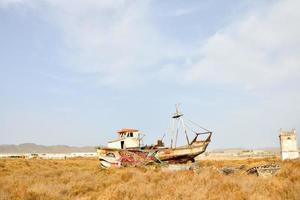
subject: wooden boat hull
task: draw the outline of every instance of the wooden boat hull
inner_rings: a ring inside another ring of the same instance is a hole
[[[189,161],[194,161],[194,158],[203,153],[206,149],[209,143],[209,141],[197,141],[197,143],[193,143],[193,144],[189,146],[185,146],[179,147],[175,149],[169,149],[171,148],[159,150],[156,155],[156,156],[159,160],[168,162],[173,163],[183,163]]]
[[[121,166],[121,162],[120,162],[115,159],[110,159],[109,157],[105,157],[101,158],[99,156],[100,166],[103,168],[119,168]]]
[[[155,158],[155,152],[153,152],[137,149],[126,149],[119,150],[121,149],[103,148],[99,148],[98,147],[97,152],[99,156],[100,166],[103,168],[120,167],[144,165],[148,163],[157,162],[158,162],[157,158]]]
[[[155,162],[159,163],[163,162],[174,163],[184,163],[190,161],[194,162],[194,158],[204,152],[210,142],[211,133],[210,133],[206,140],[197,141],[197,135],[190,145],[183,146],[175,148],[162,148],[154,149],[156,148],[142,149],[124,149],[102,148],[98,148],[97,151],[99,158],[101,166],[105,168],[113,167],[130,166],[144,165],[150,162]]]

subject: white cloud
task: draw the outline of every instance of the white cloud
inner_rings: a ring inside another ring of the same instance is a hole
[[[44,18],[62,31],[65,44],[64,54],[70,68],[81,73],[87,73],[98,74],[100,84],[122,84],[151,77],[157,75],[158,79],[177,79],[182,80],[181,74],[185,74],[185,81],[198,81],[218,83],[238,84],[244,88],[254,88],[278,84],[292,78],[300,77],[300,36],[300,8],[299,1],[292,0],[280,1],[262,10],[251,12],[239,20],[208,38],[206,42],[202,42],[200,47],[190,54],[173,40],[166,37],[151,19],[151,11],[149,1],[105,0],[75,0],[71,2],[66,0],[0,0],[0,5],[20,5],[38,9]],[[197,10],[196,8],[175,10],[175,14],[179,16],[191,13]],[[183,63],[189,59],[193,62]],[[146,73],[153,73],[149,76],[145,76]],[[195,44],[188,45],[193,48]]]
[[[280,1],[272,6],[267,8],[261,12],[251,12],[246,16],[237,22],[218,32],[207,40],[205,45],[201,46],[199,52],[197,60],[186,73],[186,79],[189,81],[200,81],[218,83],[239,84],[241,87],[250,89],[267,86],[271,86],[292,79],[300,78],[300,11],[300,1],[288,0],[290,1]]]
[[[7,6],[13,4],[24,2],[24,0],[0,0],[0,5],[6,5]]]
[[[39,11],[46,20],[62,31],[65,44],[64,53],[64,57],[71,69],[83,73],[87,73],[98,74],[100,84],[117,84],[121,85],[141,80],[146,79],[145,73],[153,73],[160,68],[159,62],[176,57],[180,57],[176,45],[163,36],[151,20],[151,13],[149,13],[149,1],[138,1],[116,0],[107,1],[105,0],[86,0],[88,1],[75,0],[71,2],[66,0],[46,0],[42,2],[35,0],[28,1],[23,0],[23,6],[33,7]],[[35,6],[29,5],[34,4]]]
[[[110,83],[121,82],[121,78],[133,78],[132,74],[148,65],[154,64],[158,58],[156,46],[160,39],[152,26],[146,21],[147,9],[147,2],[133,3],[126,1],[76,1],[70,5],[68,1],[61,1],[49,2],[54,8],[49,12],[52,16],[53,23],[57,24],[63,31],[68,50],[67,55],[69,61],[73,68],[81,72],[92,73],[97,73],[101,76],[101,81]]]
[[[54,7],[50,11],[52,21],[60,27],[63,31],[68,50],[67,55],[68,60],[73,69],[77,70],[84,73],[94,73],[99,74],[99,82],[102,84],[114,84],[121,85],[133,83],[148,78],[143,74],[152,73],[159,68],[159,62],[165,59],[177,56],[176,47],[168,39],[163,37],[151,21],[151,17],[149,11],[149,1],[129,1],[115,0],[113,1],[76,1],[70,5],[68,1],[49,1],[49,4]]]
[[[7,8],[12,5],[21,4],[25,3],[25,1],[23,0],[0,0],[0,8]]]
[[[277,145],[278,132],[279,128],[289,129],[294,128],[299,128],[299,124],[300,108],[298,104],[300,97],[300,36],[300,1],[288,0],[286,1],[279,1],[272,5],[261,10],[255,10],[248,13],[242,18],[216,33],[212,36],[208,38],[204,45],[199,47],[197,56],[193,57],[194,62],[190,65],[185,73],[185,80],[189,83],[208,83],[222,85],[227,89],[235,88],[237,92],[233,94],[225,94],[217,97],[221,99],[228,99],[226,103],[215,106],[220,106],[219,113],[223,117],[216,126],[221,133],[226,136],[224,139],[229,139],[237,144],[242,142],[253,145],[249,147],[259,146],[263,147]],[[234,104],[228,113],[222,108],[231,105],[229,95],[236,96],[244,95],[246,92],[248,96],[234,103]],[[223,120],[226,125],[222,124]]]
[[[175,10],[176,11],[168,15],[171,16],[178,17],[191,14],[199,10],[199,8],[198,8],[192,7],[194,8],[183,8]]]

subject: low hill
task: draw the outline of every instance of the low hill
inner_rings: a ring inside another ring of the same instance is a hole
[[[63,153],[82,152],[93,152],[95,151],[95,147],[90,146],[78,147],[63,145],[57,145],[49,146],[39,145],[32,143],[23,143],[25,144],[13,145],[0,145],[0,153]]]

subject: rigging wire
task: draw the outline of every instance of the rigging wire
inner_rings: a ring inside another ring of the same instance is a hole
[[[202,134],[206,134],[211,133],[211,131],[201,126],[195,122],[191,120],[184,118],[182,114],[179,112],[179,106],[180,105],[176,104],[176,112],[171,119],[171,122],[169,127],[169,131],[170,141],[171,142],[170,147],[173,148],[173,145],[176,149],[177,145],[179,132],[184,132],[188,145],[189,143],[189,134],[187,133],[191,132],[197,135]],[[197,128],[199,130],[199,128],[206,131],[206,132],[197,132]]]
[[[192,123],[202,129],[208,132],[212,132],[211,131],[201,126],[195,122],[191,121],[193,120],[185,119],[188,121]]]

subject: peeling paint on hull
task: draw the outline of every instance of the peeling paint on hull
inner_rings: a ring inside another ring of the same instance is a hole
[[[150,162],[154,162],[159,163],[163,162],[172,163],[185,163],[189,161],[194,161],[194,158],[204,152],[210,142],[211,132],[206,140],[199,141],[193,140],[192,144],[175,148],[170,148],[148,149],[122,149],[102,148],[98,148],[97,151],[101,165],[102,167],[107,168],[112,167],[131,166],[144,165]]]

